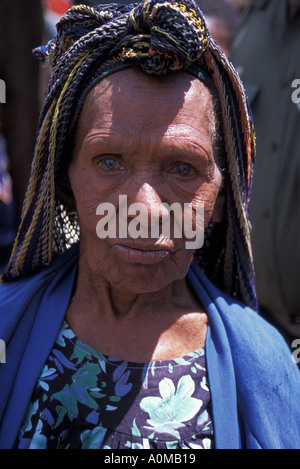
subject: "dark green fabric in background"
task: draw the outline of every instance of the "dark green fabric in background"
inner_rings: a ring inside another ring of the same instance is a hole
[[[293,81],[300,78],[300,10],[292,21],[288,21],[286,3],[282,0],[261,1],[255,0],[244,20],[232,46],[230,59],[238,69],[250,101],[257,135],[257,154],[250,211],[250,217],[252,225],[252,239],[258,298],[260,305],[268,310],[273,320],[294,338],[300,337],[300,154],[300,105],[292,101]]]

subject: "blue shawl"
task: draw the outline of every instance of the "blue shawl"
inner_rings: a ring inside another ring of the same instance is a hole
[[[250,309],[240,304],[214,286],[194,262],[186,278],[209,316],[209,324],[206,341],[207,368],[212,400],[215,443],[217,449],[261,448],[276,449],[300,449],[300,374],[284,341],[276,330]],[[18,434],[33,391],[41,371],[51,351],[63,321],[71,296],[78,265],[78,246],[76,245],[60,256],[48,267],[35,276],[16,282],[0,285],[0,338],[6,342],[6,363],[0,364],[0,449],[12,448]]]

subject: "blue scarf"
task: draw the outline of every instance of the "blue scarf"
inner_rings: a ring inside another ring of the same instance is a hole
[[[215,446],[219,449],[257,448],[280,449],[300,449],[300,374],[297,367],[293,362],[288,347],[277,331],[250,309],[240,304],[216,288],[194,262],[189,271],[187,280],[209,316],[209,324],[206,341],[207,368],[212,400]],[[0,338],[6,342],[6,363],[0,364],[0,449],[12,448],[18,434],[33,391],[42,369],[51,351],[63,321],[71,296],[78,266],[78,246],[76,245],[60,256],[48,267],[33,277],[16,282],[0,285]]]

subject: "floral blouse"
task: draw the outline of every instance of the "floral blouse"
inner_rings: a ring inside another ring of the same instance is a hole
[[[205,350],[202,348],[179,359],[142,363],[128,362],[104,355],[78,339],[65,321],[53,349],[43,369],[33,394],[17,440],[15,444],[15,448],[56,449],[207,449],[213,448],[213,434],[210,395],[206,375]]]

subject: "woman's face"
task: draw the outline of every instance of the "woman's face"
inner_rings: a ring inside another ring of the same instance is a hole
[[[194,249],[187,247],[191,234],[185,227],[188,223],[193,234],[207,225],[213,214],[222,179],[214,158],[213,145],[214,118],[212,100],[209,92],[200,81],[184,72],[172,72],[163,77],[150,76],[136,69],[129,69],[114,74],[97,84],[86,98],[78,125],[73,156],[69,169],[70,182],[76,201],[81,231],[81,263],[90,274],[103,277],[114,287],[137,293],[156,292],[173,281],[184,278],[192,260]],[[175,203],[177,208],[168,218],[168,208]],[[204,207],[204,219],[199,216]]]

